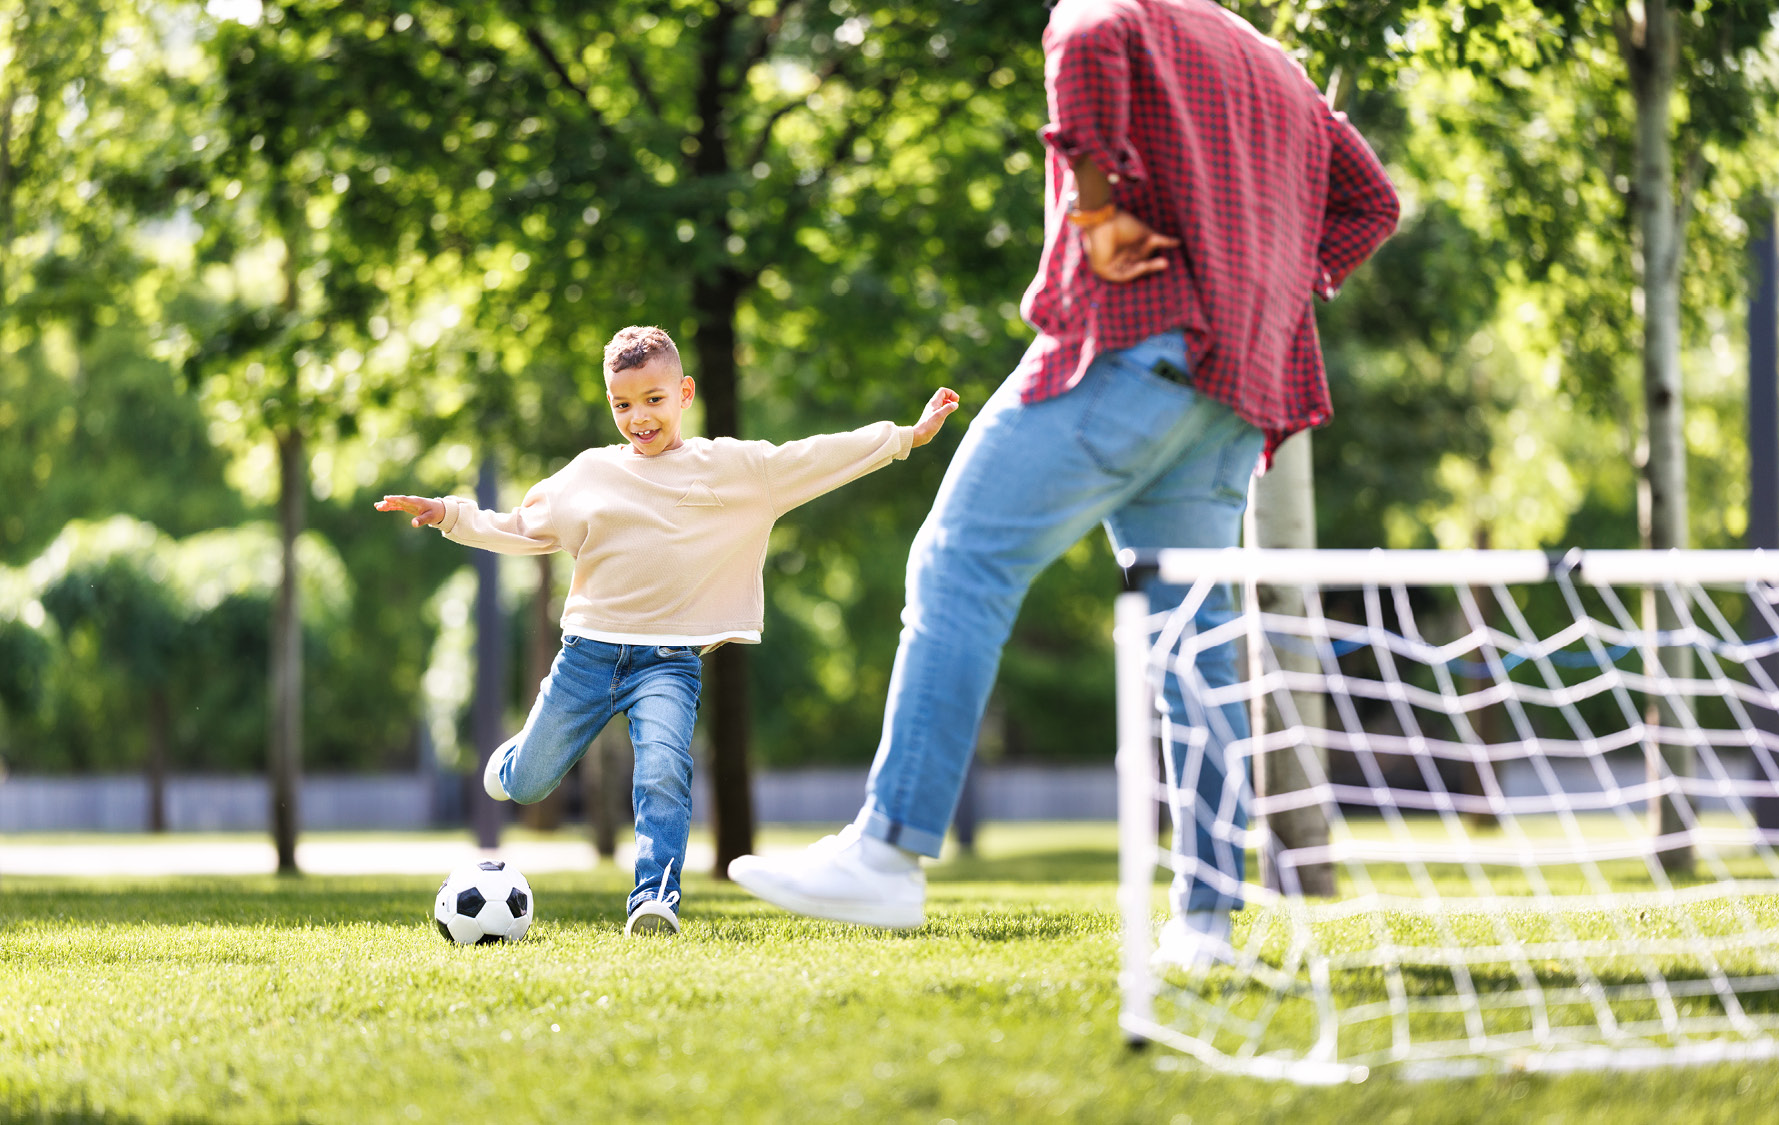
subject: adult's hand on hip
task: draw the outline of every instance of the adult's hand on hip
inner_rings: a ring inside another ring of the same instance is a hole
[[[1161,251],[1178,247],[1179,239],[1160,234],[1134,215],[1120,209],[1109,220],[1085,229],[1082,233],[1089,265],[1095,274],[1107,281],[1123,283],[1167,269],[1168,263]]]

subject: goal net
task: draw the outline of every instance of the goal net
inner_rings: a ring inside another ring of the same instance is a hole
[[[1122,1029],[1133,1040],[1168,1044],[1219,1070],[1305,1082],[1359,1081],[1380,1066],[1411,1076],[1458,1075],[1496,1069],[1598,1069],[1722,1061],[1779,1055],[1779,556],[1757,552],[1363,552],[1230,549],[1121,556],[1138,589],[1158,580],[1184,599],[1160,612],[1142,592],[1122,595],[1117,608]],[[1231,941],[1182,966],[1156,960],[1157,932],[1170,911],[1201,908],[1237,904]]]

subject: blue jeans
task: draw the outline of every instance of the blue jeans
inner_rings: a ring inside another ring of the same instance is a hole
[[[695,649],[613,644],[567,635],[522,730],[496,752],[506,757],[498,772],[503,788],[515,802],[533,804],[552,792],[614,715],[627,712],[635,759],[633,789],[637,851],[635,887],[627,902],[627,913],[645,898],[658,898],[677,908],[691,818],[693,762],[690,749],[700,694],[701,661]]]
[[[1024,596],[1035,576],[1095,525],[1104,524],[1115,548],[1237,546],[1249,483],[1263,446],[1263,434],[1228,408],[1154,372],[1160,360],[1186,372],[1185,340],[1176,330],[1097,357],[1075,389],[1032,405],[1019,401],[1017,373],[999,388],[972,422],[911,550],[900,642],[890,685],[884,727],[858,823],[865,833],[918,853],[937,857],[950,823],[1004,646]],[[1175,800],[1176,852],[1217,872],[1216,886],[1186,874],[1175,881],[1175,907],[1194,910],[1238,906],[1242,851],[1208,832],[1204,811],[1227,807],[1221,749],[1226,737],[1246,737],[1249,727],[1240,707],[1224,708],[1230,730],[1212,732],[1208,751],[1188,766],[1185,746],[1170,738],[1171,777],[1194,779],[1197,809]],[[1199,665],[1211,687],[1235,682],[1234,645]],[[1186,589],[1154,583],[1145,590],[1157,612],[1179,606]],[[1200,624],[1227,619],[1234,605],[1224,586],[1201,609]],[[1165,698],[1171,716],[1188,716],[1172,675]]]

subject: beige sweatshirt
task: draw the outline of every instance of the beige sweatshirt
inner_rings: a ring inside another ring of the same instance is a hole
[[[479,509],[473,500],[447,496],[439,530],[454,542],[508,554],[542,554],[560,550],[575,556],[573,576],[562,618],[563,633],[616,643],[710,645],[726,641],[758,642],[764,614],[763,569],[770,531],[777,518],[799,505],[909,454],[913,429],[885,421],[847,433],[819,435],[781,445],[728,438],[687,438],[679,448],[646,458],[626,444],[586,450],[558,472],[530,489],[518,509],[506,514]]]

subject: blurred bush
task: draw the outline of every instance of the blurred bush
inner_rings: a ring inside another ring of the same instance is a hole
[[[173,540],[141,521],[119,516],[99,523],[71,522],[40,556],[21,568],[0,571],[0,755],[14,771],[126,770],[142,767],[154,739],[164,740],[167,768],[186,771],[258,771],[265,765],[270,604],[278,573],[277,538],[270,524],[254,523]],[[414,765],[418,685],[437,629],[424,612],[426,600],[458,562],[451,548],[395,522],[331,514],[342,530],[343,551],[314,530],[301,539],[304,638],[310,678],[305,717],[307,764],[322,769],[392,769]],[[385,542],[400,531],[405,544]]]

